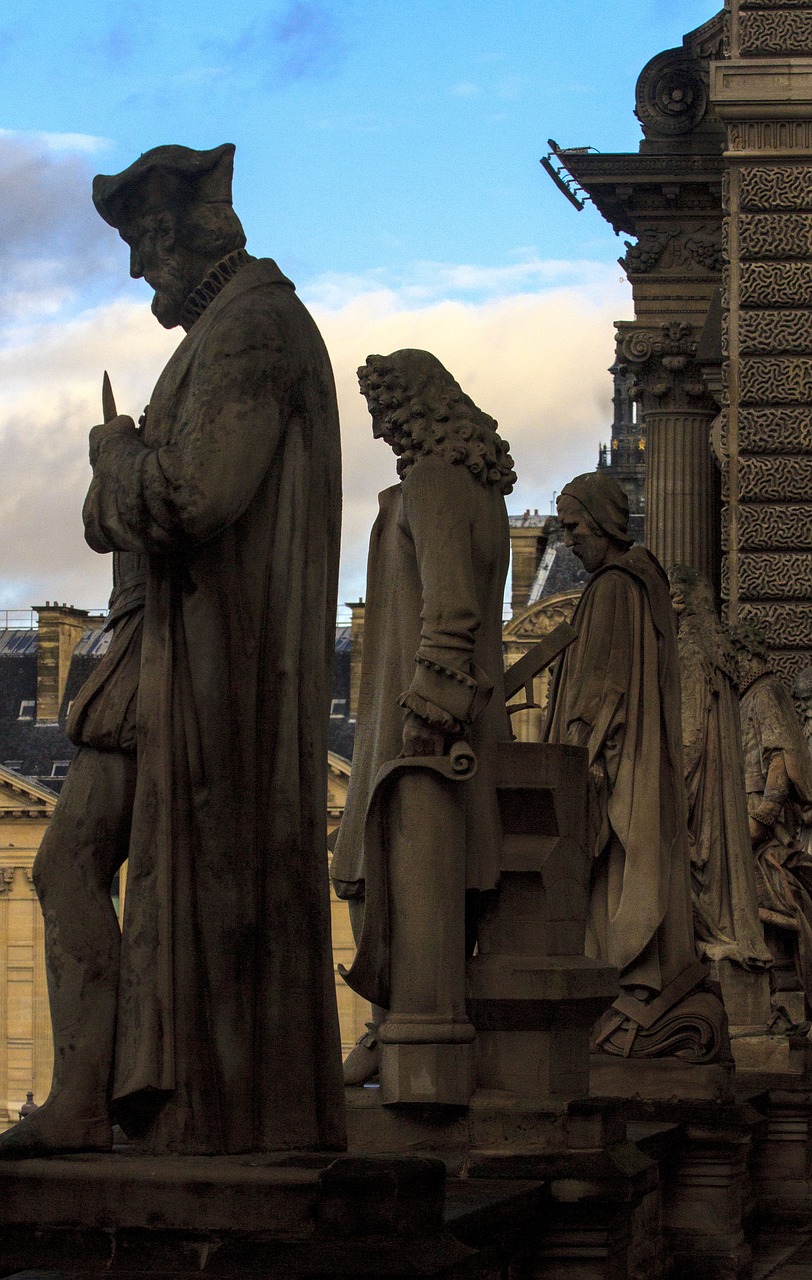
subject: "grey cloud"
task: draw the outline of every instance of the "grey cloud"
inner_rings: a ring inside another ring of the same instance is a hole
[[[282,12],[255,20],[243,29],[233,41],[215,46],[220,54],[244,67],[247,59],[263,70],[262,78],[270,85],[275,86],[309,78],[321,78],[330,74],[337,68],[343,58],[345,43],[341,27],[332,5],[311,0],[292,0]]]
[[[97,215],[91,201],[91,183],[97,162],[95,157],[56,152],[39,140],[13,135],[0,135],[0,279],[3,294],[15,293],[35,279],[37,291],[70,289],[95,277],[124,273],[116,238]]]

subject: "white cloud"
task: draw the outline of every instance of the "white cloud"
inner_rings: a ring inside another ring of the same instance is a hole
[[[80,133],[31,131],[14,131],[0,128],[0,138],[16,139],[25,144],[42,145],[51,151],[64,153],[95,154],[113,146],[112,140],[105,137]]]
[[[530,259],[496,268],[446,264],[419,264],[395,287],[381,276],[320,279],[302,291],[325,337],[336,374],[344,443],[344,527],[340,601],[363,595],[368,535],[377,510],[377,491],[397,481],[393,455],[385,445],[372,439],[366,405],[358,393],[356,370],[370,352],[386,354],[403,346],[427,348],[441,359],[475,402],[499,421],[501,433],[510,443],[520,481],[507,503],[511,512],[533,507],[548,511],[550,498],[573,474],[592,468],[611,421],[611,381],[606,371],[613,358],[613,319],[629,311],[627,293],[614,270],[585,263],[553,263]],[[71,319],[28,318],[0,341],[0,471],[3,475],[3,545],[0,557],[0,608],[22,607],[56,597],[87,608],[103,606],[109,590],[110,561],[89,551],[82,537],[81,508],[88,481],[87,430],[100,419],[101,371],[109,370],[119,410],[138,417],[166,360],[182,334],[162,330],[150,313],[145,291],[143,301],[121,300],[92,308]]]
[[[373,441],[366,407],[358,392],[356,369],[370,353],[386,354],[403,347],[420,347],[433,351],[477,404],[498,420],[500,433],[509,441],[519,480],[507,503],[512,513],[531,507],[547,512],[552,494],[575,474],[595,468],[599,443],[608,439],[612,413],[612,384],[607,371],[614,354],[613,320],[629,312],[628,289],[619,283],[616,270],[589,263],[547,263],[534,260],[496,269],[436,264],[436,292],[427,300],[420,294],[426,284],[422,265],[416,269],[417,282],[387,288],[377,276],[369,281],[345,280],[343,298],[340,280],[334,276],[303,291],[325,337],[336,375],[344,445],[344,515],[341,598],[345,602],[363,592],[367,539],[375,515],[377,491],[397,481],[393,456],[384,443]],[[455,282],[467,291],[477,280],[485,287],[480,297],[442,297],[443,286]]]

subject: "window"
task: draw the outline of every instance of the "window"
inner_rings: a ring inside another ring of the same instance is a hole
[[[340,699],[332,699],[330,714],[331,718],[343,718],[346,714],[347,700],[344,698]]]
[[[36,699],[21,701],[18,720],[32,720],[35,718],[36,704]]]
[[[17,760],[6,760],[3,762],[5,767],[14,771],[18,771],[22,768],[23,762],[20,758]]]
[[[70,761],[53,761],[50,777],[54,778],[64,778],[67,773]]]

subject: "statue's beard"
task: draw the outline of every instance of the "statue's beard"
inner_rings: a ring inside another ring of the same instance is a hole
[[[177,326],[180,322],[183,306],[191,291],[184,274],[174,261],[166,261],[152,274],[153,278],[149,281],[155,291],[151,307],[153,313],[163,327],[170,329]]]

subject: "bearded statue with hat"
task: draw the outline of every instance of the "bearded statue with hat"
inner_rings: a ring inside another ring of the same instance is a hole
[[[693,934],[686,796],[683,777],[680,693],[676,633],[667,577],[656,559],[628,535],[629,504],[621,488],[601,471],[578,476],[563,488],[557,504],[565,542],[592,576],[571,621],[579,636],[562,656],[549,697],[547,740],[586,747],[589,756],[593,863],[586,953],[619,969],[621,996],[594,1028],[594,1047],[621,1057],[657,1057],[678,1054],[683,1061],[709,1062],[727,1050],[726,1020],[720,999],[705,988],[707,971],[697,960]]]
[[[94,179],[94,206],[129,247],[131,274],[154,288],[153,312],[162,325],[186,332],[157,382],[139,426],[116,410],[108,382],[103,399],[105,421],[90,432],[92,479],[83,512],[87,542],[97,553],[113,553],[115,583],[108,624],[113,634],[107,654],[74,703],[68,728],[78,748],[33,872],[45,917],[46,954],[56,1063],[50,1096],[36,1114],[0,1138],[0,1156],[11,1157],[111,1149],[113,1121],[152,1151],[192,1154],[342,1147],[344,1140],[343,1100],[324,855],[327,730],[334,637],[340,521],[340,443],[333,377],[326,349],[310,315],[274,261],[250,257],[231,200],[233,145],[203,151],[168,145],[147,152],[121,173]],[[128,868],[122,932],[110,901],[110,884],[126,858]]]

